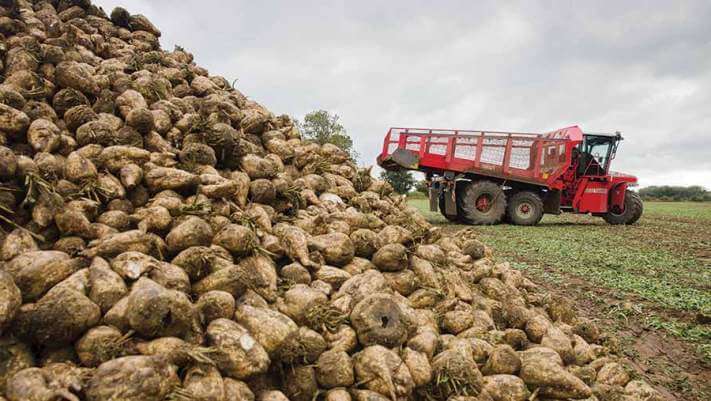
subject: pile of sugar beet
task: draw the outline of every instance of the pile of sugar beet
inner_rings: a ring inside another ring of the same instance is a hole
[[[169,52],[159,49],[160,31],[144,17],[117,7],[109,16],[86,0],[0,0],[0,251],[0,401],[106,400],[305,401],[453,400],[510,401],[555,399],[654,400],[661,396],[645,382],[633,379],[614,354],[619,343],[576,314],[566,299],[551,296],[506,264],[494,262],[489,251],[469,229],[449,237],[432,227],[384,182],[370,178],[370,170],[358,168],[339,147],[305,142],[289,117],[275,116],[237,91],[225,78],[208,75],[182,48]]]

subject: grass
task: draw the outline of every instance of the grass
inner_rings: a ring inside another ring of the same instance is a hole
[[[514,267],[525,271],[534,278],[553,284],[564,284],[572,279],[587,283],[605,293],[606,298],[635,304],[639,309],[623,312],[637,314],[650,329],[658,330],[695,344],[705,359],[711,362],[711,327],[696,323],[697,314],[711,315],[711,203],[696,203],[646,202],[644,215],[637,226],[610,226],[599,217],[565,214],[558,216],[545,216],[540,225],[533,227],[502,225],[477,227],[481,240],[493,248],[497,257],[510,261]],[[409,199],[433,224],[446,225],[450,224],[439,214],[428,211],[428,200],[420,198]],[[612,315],[622,316],[619,310]]]
[[[711,202],[645,202],[646,211],[653,214],[685,218],[708,220],[711,220]]]

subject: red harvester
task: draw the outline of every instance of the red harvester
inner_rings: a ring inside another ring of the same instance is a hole
[[[477,225],[494,224],[504,220],[520,225],[536,225],[545,213],[559,214],[563,211],[590,214],[602,217],[610,224],[633,224],[642,216],[643,205],[639,195],[627,188],[637,185],[637,178],[630,175],[612,172],[609,168],[622,138],[621,134],[584,133],[577,125],[544,134],[405,128],[391,128],[385,138],[382,152],[378,157],[378,165],[389,170],[413,170],[425,173],[430,192],[430,208],[434,211],[440,210],[447,219]]]

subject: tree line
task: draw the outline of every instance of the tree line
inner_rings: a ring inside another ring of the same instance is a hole
[[[639,193],[643,200],[672,201],[693,201],[698,202],[707,201],[711,201],[711,192],[700,186],[649,186],[651,187],[640,188]]]

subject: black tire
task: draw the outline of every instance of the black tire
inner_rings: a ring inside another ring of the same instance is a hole
[[[448,196],[448,194],[444,192],[442,192],[439,197],[439,208],[440,212],[448,221],[453,222],[458,222],[459,220],[459,216],[457,215],[447,215],[445,211],[445,196]]]
[[[493,182],[483,180],[474,182],[464,182],[460,189],[458,187],[458,197],[460,214],[460,218],[468,224],[477,225],[491,225],[500,222],[506,211],[506,198],[501,186]]]
[[[643,202],[641,198],[638,193],[631,191],[628,193],[632,194],[633,201],[637,204],[636,208],[636,212],[628,223],[629,224],[633,224],[637,222],[641,217],[643,214],[644,209]],[[627,198],[627,193],[626,196]]]
[[[517,192],[516,190],[510,189],[506,191],[504,191],[507,201],[507,210],[503,217],[502,218],[501,223],[504,224],[512,224],[508,211],[508,205],[509,201]]]
[[[604,220],[611,225],[631,225],[638,221],[643,212],[643,204],[639,195],[635,192],[628,190],[625,192],[624,210],[620,213],[611,210],[607,213],[603,215]]]
[[[526,226],[532,226],[538,224],[542,218],[544,213],[544,206],[541,197],[536,193],[529,191],[522,191],[514,194],[509,198],[507,208],[507,218],[512,224]]]

